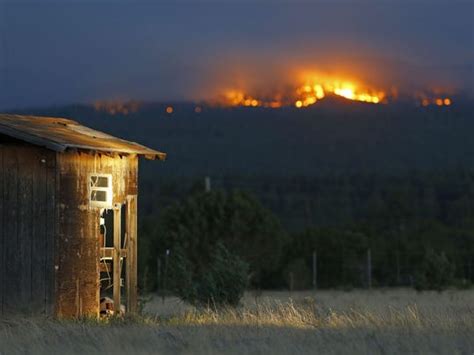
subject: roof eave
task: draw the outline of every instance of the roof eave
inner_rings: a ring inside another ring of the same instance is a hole
[[[160,152],[156,152],[152,154],[142,154],[143,157],[149,160],[158,160],[162,161],[166,160],[166,158],[167,154],[165,153]]]
[[[74,150],[74,149],[79,150],[94,151],[98,152],[124,154],[136,154],[150,160],[157,160],[164,161],[166,158],[166,153],[159,152],[145,147],[141,150],[129,151],[121,149],[107,148],[101,149],[97,147],[58,143],[45,138],[23,132],[19,130],[0,124],[1,127],[0,132],[6,135],[26,142],[38,146],[44,147],[53,151],[62,153],[69,149]]]
[[[67,148],[67,146],[44,138],[29,134],[23,132],[1,124],[1,133],[26,142],[35,145],[44,147],[57,152],[64,152]]]
[[[153,160],[160,160],[162,161],[166,159],[166,153],[161,152],[157,151],[147,148],[146,151],[134,150],[128,150],[109,148],[101,148],[89,146],[81,145],[67,145],[65,149],[72,150],[77,150],[93,152],[106,153],[125,154],[123,155],[135,154],[139,156],[145,157],[146,159]]]

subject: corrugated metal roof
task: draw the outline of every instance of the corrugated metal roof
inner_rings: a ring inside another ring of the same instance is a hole
[[[71,149],[88,150],[102,152],[132,154],[136,154],[153,160],[156,159],[165,160],[166,154],[146,147],[134,142],[127,141],[84,126],[72,120],[61,118],[0,114],[0,133],[25,141],[32,144],[42,146],[55,151],[61,152]]]

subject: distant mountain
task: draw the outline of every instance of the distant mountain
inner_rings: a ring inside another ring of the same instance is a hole
[[[144,144],[168,153],[168,160],[164,163],[144,163],[143,174],[163,176],[242,175],[291,176],[297,175],[306,176],[323,175],[328,173],[361,172],[399,173],[415,170],[440,170],[458,167],[474,167],[474,101],[459,100],[449,107],[419,107],[406,103],[383,105],[363,104],[332,97],[306,109],[286,108],[277,109],[259,108],[215,108],[203,106],[201,112],[195,112],[196,105],[192,103],[172,103],[173,113],[166,113],[167,103],[142,103],[135,111],[112,115],[93,106],[75,105],[42,109],[24,110],[20,113],[67,117],[112,134]]]

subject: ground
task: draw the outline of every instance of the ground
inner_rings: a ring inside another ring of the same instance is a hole
[[[312,354],[316,353],[331,354],[405,353],[428,354],[474,354],[474,291],[446,291],[442,293],[430,292],[417,293],[411,290],[399,290],[323,291],[290,293],[286,292],[255,293],[250,291],[244,298],[242,307],[236,309],[216,310],[212,307],[202,310],[196,310],[174,298],[150,297],[144,305],[144,316],[136,319],[116,320],[107,324],[91,320],[75,321],[61,321],[38,319],[0,319],[0,354],[33,353],[55,354],[62,353],[167,354]]]

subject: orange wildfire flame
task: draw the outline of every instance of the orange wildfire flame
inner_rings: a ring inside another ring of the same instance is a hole
[[[329,80],[318,80],[317,78],[306,82],[306,84],[299,87],[296,91],[298,98],[295,103],[295,107],[306,107],[314,104],[319,100],[323,99],[328,93],[343,97],[350,100],[365,102],[377,104],[382,102],[386,96],[385,92],[378,90],[373,90],[361,89],[358,85],[351,81]]]
[[[228,106],[259,107],[278,108],[286,106],[293,106],[297,108],[304,108],[315,104],[329,95],[329,94],[339,96],[349,100],[358,101],[373,104],[381,104],[398,99],[398,90],[392,89],[388,91],[372,88],[352,80],[344,80],[337,78],[313,76],[309,76],[299,85],[295,85],[293,91],[286,93],[277,92],[269,96],[261,96],[251,95],[243,90],[229,90],[217,101],[219,105]],[[450,106],[452,103],[452,98],[445,96],[441,96],[433,94],[429,95],[425,94],[415,94],[414,99],[424,107],[431,105],[442,106]]]
[[[384,91],[363,89],[358,85],[353,82],[345,80],[321,80],[316,78],[312,78],[301,85],[296,87],[292,93],[286,95],[279,93],[273,95],[269,98],[259,98],[246,93],[242,90],[230,90],[225,93],[220,103],[226,106],[260,107],[279,108],[285,106],[294,106],[298,108],[311,106],[324,98],[330,93],[351,100],[376,104],[384,102],[386,95]]]
[[[229,90],[215,100],[204,102],[207,104],[228,107],[247,107],[251,108],[260,107],[276,109],[283,107],[305,108],[318,103],[329,95],[335,95],[350,100],[363,102],[371,104],[378,104],[387,103],[398,99],[398,90],[393,88],[387,91],[373,88],[355,81],[318,75],[304,74],[305,79],[300,81],[299,85],[294,85],[292,89],[281,92],[268,88],[264,91],[272,93],[268,95],[252,95],[242,90]],[[96,111],[102,111],[112,115],[125,115],[136,113],[142,106],[138,101],[126,101],[112,100],[110,101],[96,101],[93,105]],[[431,91],[421,92],[416,92],[412,97],[418,105],[423,107],[434,106],[449,106],[453,105],[453,99],[444,94],[442,89],[436,89]],[[173,114],[174,110],[173,106],[167,106],[164,111],[169,115]],[[202,106],[196,106],[193,111],[198,114],[202,112]]]

